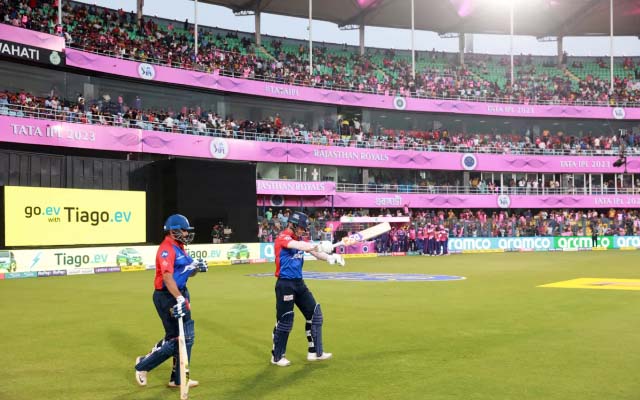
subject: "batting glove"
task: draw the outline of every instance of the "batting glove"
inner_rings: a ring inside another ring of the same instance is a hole
[[[187,299],[182,296],[180,296],[176,299],[178,303],[171,308],[171,316],[177,319],[187,316],[190,312],[190,305]]]
[[[318,250],[321,252],[328,254],[334,253],[333,252],[333,246],[331,242],[329,241],[321,241],[318,246]]]
[[[346,263],[345,262],[344,258],[339,254],[332,254],[327,257],[327,262],[331,265],[338,264],[341,266],[345,266]]]
[[[208,265],[206,261],[202,259],[198,259],[197,264],[197,268],[198,272],[208,272]]]

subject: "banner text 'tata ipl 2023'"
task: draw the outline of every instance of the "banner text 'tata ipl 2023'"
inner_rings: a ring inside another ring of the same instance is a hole
[[[4,186],[5,208],[5,246],[64,245],[122,243],[140,243],[146,241],[146,193],[138,191],[96,190]]]

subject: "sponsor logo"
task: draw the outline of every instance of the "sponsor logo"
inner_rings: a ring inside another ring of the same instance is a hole
[[[151,64],[145,63],[140,63],[137,68],[138,74],[141,78],[147,80],[151,80],[155,79],[155,75],[156,75],[155,69]]]
[[[449,241],[449,249],[454,251],[475,250],[487,250],[492,248],[491,239],[487,238],[451,238]]]
[[[625,118],[626,114],[625,109],[620,107],[616,107],[612,109],[612,114],[614,118],[620,120]]]
[[[614,238],[615,242],[615,243],[614,247],[622,249],[623,248],[635,248],[640,247],[640,237],[638,236],[619,236]]]
[[[102,264],[106,263],[108,258],[108,254],[96,254],[92,256],[85,254],[77,254],[73,255],[62,252],[63,253],[53,253],[56,257],[56,261],[58,266],[67,266],[80,267],[87,264]]]
[[[94,274],[95,272],[93,268],[85,267],[83,268],[78,268],[67,270],[67,275],[79,275],[90,274]]]
[[[258,181],[257,186],[257,190],[278,190],[283,192],[290,191],[321,192],[327,192],[328,190],[326,182],[295,182],[273,181]]]
[[[279,207],[284,205],[285,201],[284,196],[280,195],[272,195],[270,198],[270,203],[272,206],[276,206]]]
[[[50,63],[57,66],[58,65],[61,63],[61,59],[60,54],[56,51],[52,51],[49,57],[49,61],[52,62]]]
[[[281,96],[294,97],[299,96],[299,89],[295,87],[280,87],[270,84],[265,84],[265,92],[269,94],[273,94]]]
[[[36,47],[26,45],[10,41],[0,40],[0,55],[32,61],[57,66],[64,63],[64,54],[57,51]]]
[[[498,238],[498,247],[502,249],[517,250],[546,250],[551,249],[553,245],[552,238],[548,237],[514,237],[510,238]]]
[[[477,161],[476,156],[470,153],[467,153],[462,155],[461,162],[462,167],[466,170],[474,170],[477,166]]]
[[[207,262],[208,266],[226,266],[231,265],[231,261],[225,260],[221,261],[209,261]]]
[[[144,271],[145,271],[147,267],[143,266],[123,266],[122,268],[121,266],[121,271],[124,272]]]
[[[395,97],[393,101],[393,105],[396,110],[405,110],[407,105],[406,100],[405,98],[398,96],[396,97]]]
[[[390,157],[386,154],[382,153],[363,152],[359,152],[351,150],[333,150],[315,149],[312,156],[327,159],[341,159],[352,160],[375,161],[388,161]]]
[[[503,209],[507,209],[511,206],[511,201],[510,196],[505,194],[502,194],[497,197],[497,204],[499,208]]]
[[[293,301],[294,297],[294,295],[292,294],[290,295],[284,295],[283,297],[283,301]]]
[[[396,195],[392,197],[379,197],[375,199],[375,204],[378,206],[401,206],[402,204],[402,197],[398,195]]]
[[[161,256],[163,258],[164,258],[168,257],[168,251],[164,250],[166,251],[162,251]]]
[[[98,267],[94,268],[94,274],[107,273],[120,272],[122,268],[118,267]]]
[[[592,241],[591,237],[581,236],[583,237],[554,237],[554,244],[556,249],[562,249],[565,251],[577,251],[580,249],[592,249]],[[614,241],[612,236],[602,236],[597,238],[597,246],[605,248],[613,248]]]
[[[5,275],[5,279],[15,279],[30,278],[34,278],[38,276],[38,273],[35,271],[30,271],[28,272],[16,272],[6,273]]]
[[[66,276],[67,274],[67,270],[49,270],[47,271],[38,271],[37,274],[38,277],[42,277],[61,276]]]
[[[228,144],[226,140],[221,138],[213,138],[210,143],[210,152],[213,158],[220,159],[224,159],[228,156],[229,152],[229,148]]]
[[[36,205],[27,205],[24,209],[24,218],[27,219],[40,217],[45,219],[50,223],[58,223],[62,222],[69,223],[88,223],[92,226],[97,226],[101,223],[128,223],[132,217],[132,211],[116,211],[112,213],[105,210],[83,210],[78,207],[53,205],[40,207]]]
[[[18,43],[10,42],[0,41],[0,54],[14,57],[19,58],[27,59],[33,61],[40,61],[40,49],[23,45]]]

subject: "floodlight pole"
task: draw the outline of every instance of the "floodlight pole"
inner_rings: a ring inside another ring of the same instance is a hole
[[[510,3],[510,68],[511,66],[510,75],[511,85],[513,89],[514,81],[514,63],[513,46],[514,24],[514,1],[512,0]]]
[[[136,6],[137,12],[137,24],[140,25],[143,17],[143,12],[144,0],[137,0],[137,8]]]
[[[313,52],[312,37],[312,6],[313,0],[309,0],[309,28],[308,26],[309,34],[309,68],[310,78],[313,78],[313,65],[312,56]]]
[[[414,41],[415,21],[415,0],[411,0],[411,39],[412,61],[412,77],[415,81],[415,45]]]
[[[62,25],[62,0],[58,0],[58,23],[61,27]]]
[[[256,44],[257,46],[261,46],[261,14],[260,9],[256,8],[254,19],[255,23],[255,38]]]
[[[194,51],[196,59],[195,58],[194,63],[195,65],[197,61],[198,49],[198,1],[194,0]]]
[[[613,33],[613,0],[610,0],[610,95],[612,95],[614,91],[614,53],[613,55],[614,50]]]

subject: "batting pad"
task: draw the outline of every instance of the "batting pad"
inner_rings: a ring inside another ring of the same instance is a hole
[[[640,290],[640,279],[628,279],[606,278],[580,278],[571,280],[545,284],[537,287],[566,288],[593,289],[616,290]]]

